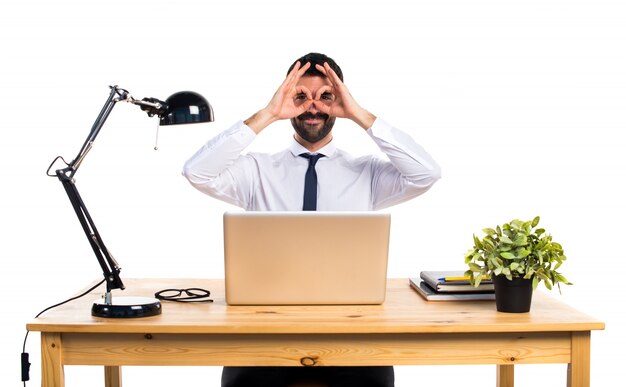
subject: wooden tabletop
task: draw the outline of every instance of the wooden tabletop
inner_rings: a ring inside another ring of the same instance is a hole
[[[539,290],[534,292],[531,312],[522,314],[497,312],[494,301],[426,301],[409,286],[408,279],[388,279],[386,301],[383,305],[293,306],[230,306],[225,303],[223,279],[124,279],[126,291],[114,291],[114,301],[116,296],[141,296],[152,297],[156,291],[168,288],[183,288],[200,287],[211,291],[214,303],[191,303],[163,302],[162,314],[158,316],[129,319],[106,319],[91,316],[91,305],[100,293],[94,293],[49,311],[27,325],[28,330],[46,332],[138,333],[246,333],[268,334],[275,333],[455,333],[482,332],[585,331],[605,329],[603,323],[559,301],[558,296],[548,295]]]

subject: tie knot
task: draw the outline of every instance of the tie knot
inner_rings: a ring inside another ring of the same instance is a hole
[[[307,153],[303,153],[298,156],[305,158],[309,160],[309,166],[315,166],[318,160],[322,157],[324,157],[324,155],[320,153],[314,154]]]

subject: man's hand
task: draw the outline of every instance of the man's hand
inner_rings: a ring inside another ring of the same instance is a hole
[[[347,118],[352,120],[366,130],[372,126],[376,118],[375,116],[359,106],[351,95],[346,86],[332,68],[325,62],[324,66],[316,65],[316,68],[326,76],[332,85],[324,87],[317,91],[315,99],[322,102],[319,106],[320,111],[333,117]]]
[[[313,97],[308,89],[302,86],[297,86],[297,83],[310,66],[310,62],[302,66],[298,61],[292,70],[287,76],[266,107],[255,114],[244,122],[257,133],[258,133],[274,121],[293,118],[305,112],[313,102]]]

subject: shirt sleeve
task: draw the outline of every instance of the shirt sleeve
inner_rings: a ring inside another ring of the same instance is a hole
[[[390,125],[378,117],[373,125],[367,132],[381,150],[389,158],[389,162],[381,160],[375,160],[372,165],[373,171],[372,190],[373,210],[382,209],[406,201],[427,191],[441,176],[441,171],[439,166],[435,161],[410,135]]]
[[[249,194],[254,187],[254,179],[249,176],[251,170],[250,165],[254,163],[253,159],[242,154],[243,150],[254,141],[256,135],[242,120],[210,140],[202,147],[185,163],[182,173],[195,188],[206,194],[234,205],[245,208],[249,198]],[[242,184],[245,180],[248,184]]]

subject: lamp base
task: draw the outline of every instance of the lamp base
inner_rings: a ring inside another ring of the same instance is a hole
[[[144,297],[116,297],[115,302],[110,304],[100,301],[93,304],[91,312],[92,316],[107,318],[134,318],[155,316],[161,314],[161,305],[160,301],[154,298]]]

